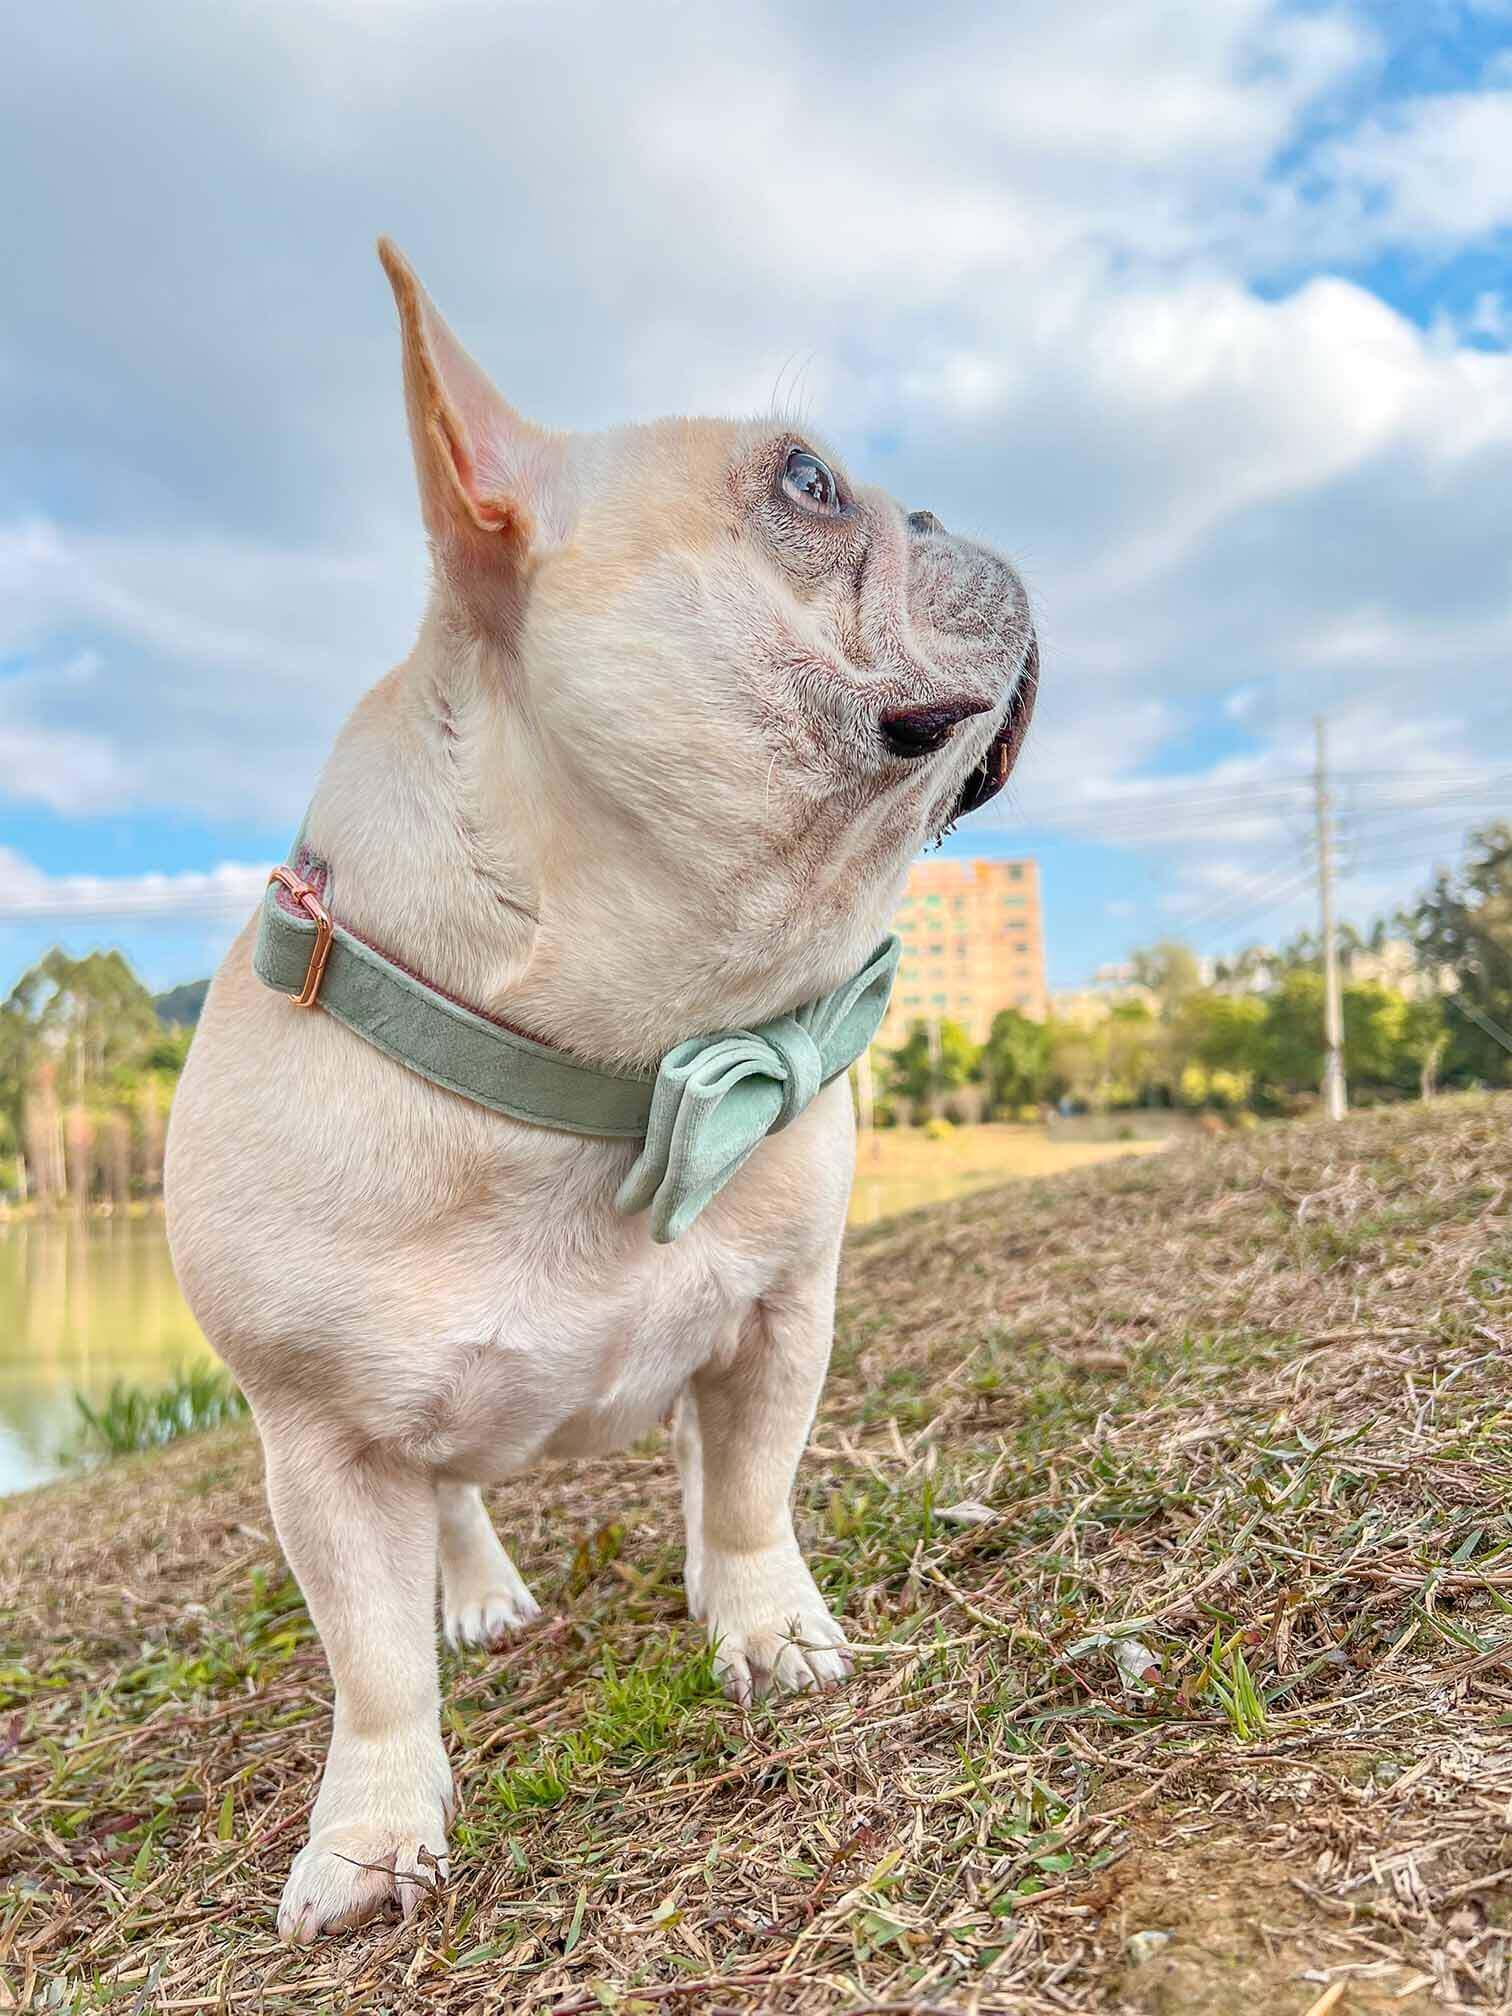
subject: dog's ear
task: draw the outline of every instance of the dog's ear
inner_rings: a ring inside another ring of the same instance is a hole
[[[456,338],[392,240],[380,238],[377,251],[393,289],[400,316],[406,403],[425,523],[442,570],[452,585],[465,594],[515,582],[532,549],[563,543],[569,530],[563,441],[523,419],[499,393]]]

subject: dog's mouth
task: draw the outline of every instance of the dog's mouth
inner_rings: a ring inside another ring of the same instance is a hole
[[[981,763],[968,777],[951,815],[951,824],[986,805],[1003,789],[1017,760],[1033,713],[1039,677],[1038,639],[1033,639],[1017,682],[1002,726]]]

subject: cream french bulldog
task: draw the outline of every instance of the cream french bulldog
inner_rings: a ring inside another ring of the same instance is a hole
[[[415,649],[357,705],[320,776],[295,867],[319,860],[322,897],[339,924],[443,998],[605,1073],[649,1075],[684,1038],[765,1026],[838,988],[876,953],[918,850],[1006,779],[1032,708],[1038,661],[1024,588],[1003,558],[849,478],[821,442],[782,421],[669,420],[581,437],[532,426],[499,397],[387,241],[379,249],[399,306],[407,404],[434,585]],[[770,1135],[670,1243],[622,1194],[639,1144],[510,1118],[424,1076],[319,1008],[302,1009],[257,976],[250,924],[214,979],[173,1111],[166,1178],[173,1257],[192,1310],[250,1398],[264,1446],[271,1513],[325,1648],[335,1687],[334,1732],[309,1831],[282,1892],[279,1931],[299,1943],[414,1903],[445,1871],[454,1782],[440,1735],[435,1588],[452,1643],[496,1647],[538,1610],[485,1513],[479,1483],[518,1478],[534,1460],[614,1451],[671,1415],[686,1518],[686,1591],[732,1697],[833,1685],[849,1671],[844,1639],[798,1551],[789,1497],[830,1354],[836,1269],[853,1161],[852,1103],[843,1071]]]

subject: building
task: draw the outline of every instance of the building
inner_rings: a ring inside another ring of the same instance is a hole
[[[1010,1006],[1039,1021],[1046,1017],[1047,997],[1038,864],[1033,860],[964,860],[937,858],[913,864],[894,926],[902,942],[903,956],[889,1011],[878,1038],[884,1046],[897,1047],[915,1021],[948,1020],[960,1024],[976,1042],[987,1037],[994,1015]]]

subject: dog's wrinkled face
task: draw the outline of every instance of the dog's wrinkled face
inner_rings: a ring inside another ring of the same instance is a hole
[[[787,847],[817,824],[835,841],[859,822],[868,846],[909,852],[1002,788],[1032,707],[1036,655],[1026,596],[1010,565],[983,546],[950,536],[927,512],[908,517],[884,492],[852,485],[836,457],[810,436],[780,425],[669,421],[567,451],[587,464],[570,546],[538,567],[525,632],[551,662],[547,686],[565,730],[564,763],[589,755],[595,776],[613,776],[633,749],[640,799],[648,772],[672,785],[699,753],[703,725],[720,775],[700,796],[704,831],[712,815],[737,822],[749,844]],[[601,668],[619,662],[626,676],[605,682]]]
[[[593,436],[551,436],[517,417],[471,363],[392,250],[384,250],[405,325],[411,423],[440,583],[475,647],[496,655],[513,733],[529,740],[533,817],[554,835],[541,915],[557,921],[556,966],[572,963],[565,930],[615,930],[615,910],[634,912],[638,944],[654,958],[667,909],[697,916],[709,973],[795,962],[803,989],[832,984],[868,952],[890,917],[908,861],[956,818],[987,802],[1005,783],[1033,709],[1038,657],[1024,588],[1005,559],[849,477],[840,459],[808,431],[775,421],[670,420]]]

